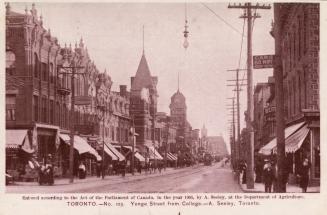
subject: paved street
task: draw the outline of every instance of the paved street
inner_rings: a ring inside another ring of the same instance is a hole
[[[232,170],[228,167],[221,167],[221,163],[216,163],[211,166],[203,166],[202,164],[197,166],[180,169],[171,169],[161,173],[136,175],[134,176],[129,175],[124,178],[120,176],[114,176],[106,177],[105,181],[95,178],[73,184],[57,184],[53,186],[39,186],[34,183],[34,186],[26,184],[7,186],[7,192],[12,193],[60,193],[71,192],[90,193],[94,192],[99,193],[105,193],[109,192],[118,193],[127,193],[140,192],[151,193],[155,192],[176,193],[180,193],[184,192],[191,193],[197,193],[214,192],[219,193],[242,192],[238,184],[233,179]]]

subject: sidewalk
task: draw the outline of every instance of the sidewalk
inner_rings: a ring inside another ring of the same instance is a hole
[[[254,189],[248,189],[246,185],[247,184],[240,184],[241,189],[246,193],[264,193],[265,191],[264,184],[262,183],[255,183],[254,185]],[[288,193],[302,193],[302,189],[298,186],[297,185],[293,185],[287,184],[286,191]],[[307,188],[307,193],[319,193],[320,191],[320,186],[313,186]]]

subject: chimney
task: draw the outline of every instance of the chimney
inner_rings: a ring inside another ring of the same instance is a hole
[[[120,96],[123,97],[127,97],[127,85],[120,85]]]

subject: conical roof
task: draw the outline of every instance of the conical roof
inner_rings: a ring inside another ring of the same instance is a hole
[[[154,84],[152,78],[148,65],[147,61],[143,52],[137,71],[135,77],[132,83],[131,88],[132,91],[139,90],[146,87],[146,88],[150,87],[154,88]]]

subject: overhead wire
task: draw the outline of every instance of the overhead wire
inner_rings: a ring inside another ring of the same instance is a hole
[[[228,26],[236,32],[242,35],[242,37],[245,37],[244,34],[243,34],[237,29],[225,20],[220,16],[213,10],[208,6],[204,3],[201,3],[201,4],[214,14],[214,15]]]

